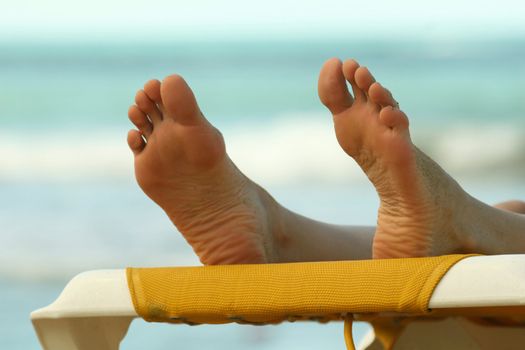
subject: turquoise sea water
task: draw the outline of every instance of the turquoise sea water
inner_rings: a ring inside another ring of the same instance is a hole
[[[458,118],[482,122],[505,119],[520,119],[524,113],[522,84],[525,73],[525,39],[501,39],[488,41],[423,40],[419,41],[354,41],[274,42],[189,42],[90,44],[0,44],[0,75],[4,84],[1,96],[3,125],[16,126],[32,124],[43,125],[120,125],[122,121],[122,109],[145,80],[153,77],[161,78],[174,72],[184,75],[193,87],[205,111],[213,114],[214,121],[265,120],[277,118],[284,113],[323,111],[316,97],[316,78],[322,63],[329,57],[356,58],[369,67],[382,82],[391,89],[410,114],[429,122],[436,119],[449,122]]]
[[[148,200],[133,181],[132,160],[124,142],[129,125],[125,114],[135,92],[150,77],[160,78],[174,72],[182,74],[193,88],[206,116],[223,131],[230,155],[239,167],[288,207],[303,214],[334,223],[374,225],[378,199],[357,166],[342,153],[334,139],[330,116],[317,100],[316,77],[323,62],[330,57],[355,57],[374,72],[378,80],[391,89],[411,119],[411,133],[417,144],[435,158],[473,194],[490,203],[510,198],[525,198],[525,88],[525,39],[469,40],[401,41],[229,42],[180,42],[92,44],[65,43],[43,44],[34,43],[0,44],[0,187],[0,299],[5,307],[0,317],[0,349],[38,349],[28,318],[29,311],[52,302],[68,279],[83,270],[144,265],[198,264],[198,260],[158,207]],[[343,348],[342,324],[322,326],[294,324],[281,327],[154,327],[137,322],[122,349],[141,349],[151,340],[158,349],[177,343],[187,350],[212,345],[216,348],[296,349]]]

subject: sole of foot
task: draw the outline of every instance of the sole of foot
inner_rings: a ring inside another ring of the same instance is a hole
[[[337,140],[344,151],[356,161],[375,187],[380,199],[376,231],[373,244],[373,258],[393,258],[438,255],[469,250],[463,236],[465,225],[461,219],[462,205],[469,197],[454,180],[436,163],[413,145],[410,136],[408,118],[399,108],[390,91],[378,83],[366,67],[362,67],[354,60],[348,60],[343,63],[337,59],[331,59],[325,63],[320,74],[318,90],[321,101],[332,112]],[[351,87],[352,93],[348,90],[348,83]]]
[[[267,193],[241,173],[227,155],[223,136],[203,115],[191,90],[183,78],[177,75],[170,75],[162,81],[150,80],[136,95],[135,104],[130,107],[128,117],[138,129],[128,132],[128,144],[134,155],[135,173],[137,181],[145,193],[163,209],[194,250],[204,264],[262,263],[276,261],[273,243],[271,212],[274,201]]]

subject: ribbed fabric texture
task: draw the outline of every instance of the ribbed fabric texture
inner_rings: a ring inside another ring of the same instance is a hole
[[[136,312],[147,321],[198,324],[203,323],[214,324],[231,322],[264,324],[302,319],[324,321],[346,318],[351,313],[397,312],[415,314],[426,313],[429,300],[436,285],[449,268],[466,256],[462,255],[449,255],[438,257],[376,260],[274,264],[162,268],[127,268],[128,282]]]

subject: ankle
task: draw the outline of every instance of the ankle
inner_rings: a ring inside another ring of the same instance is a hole
[[[268,192],[257,184],[253,183],[266,214],[266,230],[268,235],[267,240],[267,244],[265,248],[267,253],[268,263],[276,263],[283,262],[283,254],[284,248],[289,240],[288,233],[286,229],[286,209],[279,204]]]
[[[484,230],[483,217],[485,210],[486,204],[469,195],[468,193],[464,192],[464,197],[458,202],[457,221],[457,236],[460,246],[459,253],[472,253],[483,254],[487,253],[483,238],[485,234]]]

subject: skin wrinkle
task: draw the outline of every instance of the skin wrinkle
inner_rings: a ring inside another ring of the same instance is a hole
[[[231,261],[236,260],[237,262],[242,261],[246,257],[239,253],[245,248],[241,245],[233,246],[228,246],[218,245],[216,246],[211,246],[201,252],[202,256],[201,261],[205,264],[225,264],[229,260]],[[256,257],[260,256],[263,259],[262,255],[253,254],[250,250],[249,257]]]
[[[234,217],[232,219],[237,221],[230,221],[234,224],[224,225],[224,222],[216,222],[210,221],[208,225],[202,226],[196,226],[197,230],[194,230],[195,234],[195,238],[191,240],[191,243],[196,243],[205,239],[209,239],[212,231],[215,237],[212,243],[216,244],[223,240],[225,236],[231,239],[235,237],[235,232],[252,232],[254,228],[252,219],[248,223],[238,220]],[[215,229],[220,226],[220,231]]]
[[[240,226],[241,231],[235,232],[231,232],[227,234],[223,232],[215,230],[213,237],[208,236],[203,236],[201,240],[196,240],[191,242],[192,246],[203,262],[207,263],[210,261],[221,262],[222,259],[216,259],[226,251],[233,249],[239,252],[244,245],[244,241],[240,239],[247,231],[243,230]],[[250,255],[263,255],[251,249],[250,249]]]
[[[220,206],[212,205],[212,208],[191,208],[197,209],[196,213],[192,211],[184,213],[188,216],[196,219],[190,220],[182,218],[184,223],[180,228],[181,232],[193,232],[194,239],[189,239],[190,244],[194,245],[196,252],[201,256],[203,261],[207,260],[206,256],[212,254],[213,250],[221,251],[227,247],[231,246],[242,245],[243,241],[239,241],[239,237],[246,236],[246,233],[253,232],[258,232],[263,227],[254,219],[260,216],[255,212],[260,211],[260,204],[256,205],[250,196],[236,194],[231,198],[243,198],[241,203],[235,203],[233,207],[228,202],[222,201]],[[203,246],[209,244],[211,249],[200,250],[201,241]],[[268,245],[257,242],[251,244],[264,247]],[[252,239],[259,236],[253,235]],[[236,250],[241,251],[241,246]],[[176,223],[177,219],[172,219]],[[212,232],[214,237],[210,237]]]

